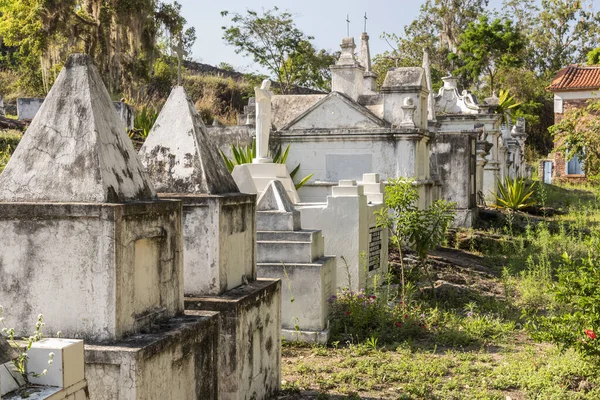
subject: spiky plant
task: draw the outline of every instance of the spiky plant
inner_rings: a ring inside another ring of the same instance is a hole
[[[506,208],[514,210],[519,210],[534,205],[535,201],[531,197],[534,193],[535,181],[529,185],[526,183],[524,178],[511,179],[510,177],[506,177],[503,181],[498,181],[498,189],[496,195],[496,205],[502,208]]]
[[[256,152],[255,139],[253,139],[252,144],[247,146],[230,145],[232,156],[230,159],[220,148],[219,151],[229,171],[232,172],[236,165],[250,164],[255,157],[256,159]],[[281,145],[278,145],[273,154],[270,151],[270,155],[274,163],[285,164],[289,155],[290,145],[286,146],[285,150],[282,149]],[[296,190],[300,188],[310,180],[314,174],[310,174],[299,181],[295,183]],[[289,173],[293,181],[300,168],[300,163]]]

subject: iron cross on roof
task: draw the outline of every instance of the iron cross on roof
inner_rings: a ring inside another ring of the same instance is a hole
[[[351,36],[350,35],[349,33],[350,23],[349,16],[347,13],[347,20],[346,18],[347,26],[347,37]]]

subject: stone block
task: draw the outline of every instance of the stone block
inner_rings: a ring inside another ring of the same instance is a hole
[[[335,262],[334,257],[322,257],[312,263],[305,263],[286,264],[278,263],[257,263],[258,276],[262,278],[279,279],[283,280],[282,289],[282,329],[287,330],[309,332],[321,332],[327,329],[329,313],[329,300],[335,293]]]
[[[47,368],[47,374],[38,376],[32,375],[28,378],[31,384],[44,385],[66,388],[84,380],[84,345],[82,340],[61,339],[49,338],[36,342],[27,352],[28,357],[27,364],[28,373],[39,374]],[[54,354],[51,366],[47,363],[51,359],[50,353]]]
[[[257,212],[257,230],[260,231],[266,230],[273,231],[292,231],[300,229],[300,213],[295,210],[291,212],[286,212],[264,211]]]
[[[12,361],[9,361],[3,364],[0,364],[0,399],[6,398],[3,396],[20,388],[26,385],[26,382],[24,378],[21,373],[17,370]]]
[[[61,331],[65,337],[99,341],[119,339],[128,334],[149,328],[156,321],[180,314],[183,310],[182,237],[182,220],[181,203],[174,201],[155,202],[118,204],[44,203],[0,203],[0,239],[2,275],[0,282],[0,297],[6,310],[11,310],[5,316],[7,325],[15,328],[16,336],[26,336],[34,330],[35,320],[31,318],[32,314],[43,313],[47,332]]]
[[[85,374],[89,389],[89,400],[161,400],[165,399],[192,400],[202,399],[211,400],[218,400],[218,379],[219,317],[218,313],[206,311],[186,311],[184,316],[177,317],[156,325],[152,333],[132,335],[121,341],[85,345]]]
[[[203,310],[218,311],[220,315],[219,362],[218,370],[219,390],[218,399],[223,400],[235,400],[270,399],[280,389],[281,347],[281,281],[260,279],[229,291],[220,296],[186,297],[184,306],[189,310]]]
[[[380,174],[376,173],[365,173],[367,174],[363,174],[363,183],[366,184],[376,184],[380,183]]]
[[[256,279],[255,254],[256,231],[255,212],[255,195],[237,193],[224,196],[172,194],[161,194],[160,198],[179,200],[183,202],[183,228],[184,292],[186,296],[218,295],[241,285],[244,281]]]
[[[275,263],[310,263],[323,255],[323,237],[313,240],[304,242],[297,240],[283,241],[285,240],[275,240],[269,241],[263,240],[257,242],[261,244],[257,248],[257,258],[260,262]]]
[[[241,192],[246,193],[255,193],[260,196],[272,180],[276,180],[281,181],[289,197],[293,204],[299,203],[300,199],[285,164],[267,163],[263,164],[245,164],[235,166],[232,175]]]
[[[17,98],[17,114],[18,120],[31,120],[34,118],[44,101],[44,98]]]
[[[337,256],[336,277],[336,284],[338,289],[349,287],[356,291],[363,287],[377,276],[380,283],[387,273],[388,263],[388,240],[387,231],[377,227],[376,213],[384,205],[375,203],[367,204],[367,196],[361,195],[352,196],[328,196],[326,204],[314,205],[300,205],[296,208],[301,212],[301,223],[303,227],[322,230],[327,254]],[[353,189],[362,188],[361,186],[339,186],[332,189]]]

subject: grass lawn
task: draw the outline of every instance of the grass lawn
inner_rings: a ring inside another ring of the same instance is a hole
[[[282,390],[279,399],[591,399],[600,399],[600,364],[597,358],[587,357],[572,349],[562,349],[551,343],[533,340],[527,327],[533,316],[550,315],[561,307],[550,289],[556,280],[556,272],[565,251],[573,257],[584,257],[600,235],[600,200],[592,187],[560,187],[544,185],[535,190],[539,205],[548,209],[548,216],[517,213],[480,228],[451,233],[450,247],[432,253],[429,260],[435,275],[438,295],[435,301],[423,295],[423,276],[414,268],[408,268],[407,275],[417,289],[413,302],[419,306],[421,322],[428,327],[426,332],[391,342],[378,340],[377,335],[359,340],[335,340],[327,347],[284,343],[282,351]],[[391,270],[397,275],[397,254],[391,253]]]

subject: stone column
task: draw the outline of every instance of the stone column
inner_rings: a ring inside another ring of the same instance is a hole
[[[271,163],[274,161],[269,156],[269,138],[271,126],[271,98],[272,94],[269,90],[271,82],[266,78],[262,83],[260,87],[255,87],[256,107],[256,157],[252,162],[256,164],[267,163]]]
[[[490,132],[487,137],[487,141],[490,146],[490,152],[486,158],[487,162],[484,168],[482,188],[485,200],[491,202],[495,201],[497,190],[497,183],[500,177],[500,168],[501,164],[499,160],[500,155],[499,150],[501,131],[496,131],[494,132]]]

